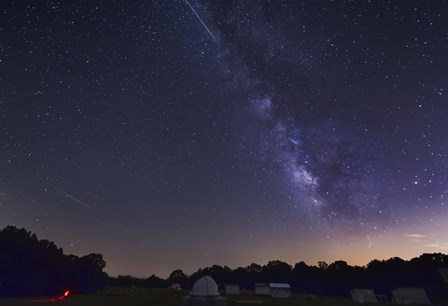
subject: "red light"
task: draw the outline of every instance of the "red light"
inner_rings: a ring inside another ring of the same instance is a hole
[[[66,290],[63,295],[58,297],[46,299],[36,300],[29,301],[34,303],[45,302],[53,302],[62,300],[68,297],[71,291],[70,290]]]

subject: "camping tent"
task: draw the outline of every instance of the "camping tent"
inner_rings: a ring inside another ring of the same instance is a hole
[[[422,288],[398,288],[394,290],[393,289],[392,294],[397,304],[429,304],[431,303],[427,295],[425,290]]]
[[[374,290],[370,289],[353,289],[350,291],[352,299],[354,302],[363,303],[378,303]]]
[[[258,295],[271,295],[270,288],[267,283],[256,283],[254,284],[255,288],[255,294]]]
[[[240,289],[239,285],[235,284],[225,284],[224,287],[225,287],[225,291],[227,295],[239,295],[240,293]]]
[[[223,297],[219,296],[218,286],[214,280],[209,276],[204,276],[197,280],[193,286],[193,288],[189,295],[183,298],[182,297],[181,306],[227,306],[227,299]]]
[[[274,298],[287,298],[291,297],[291,289],[289,284],[285,283],[271,283],[269,284],[271,296]]]

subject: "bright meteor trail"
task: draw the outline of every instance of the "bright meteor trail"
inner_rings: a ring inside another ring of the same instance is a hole
[[[215,36],[214,36],[206,25],[202,20],[195,10],[194,9],[187,0],[185,0],[185,1],[190,8],[196,16],[198,19],[202,24],[213,39],[215,42],[216,40]]]
[[[59,192],[63,194],[71,199],[87,208],[91,209],[91,207],[87,205],[78,199],[74,197],[66,192],[62,190],[56,186],[48,182],[46,182],[46,183]]]

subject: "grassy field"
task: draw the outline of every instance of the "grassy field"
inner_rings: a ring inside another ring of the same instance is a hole
[[[32,298],[0,299],[0,306],[28,306],[32,305],[47,306],[55,306],[59,305],[64,306],[179,306],[182,298],[186,295],[188,295],[188,291],[174,291],[166,289],[154,289],[145,291],[129,293],[98,294],[96,295],[75,295],[63,300],[48,302],[43,301],[47,297]],[[228,306],[260,305],[265,306],[360,306],[361,304],[355,303],[349,299],[328,297],[319,297],[302,294],[294,294],[292,298],[282,299],[276,299],[269,297],[264,297],[256,296],[251,292],[247,292],[237,296],[227,296]],[[390,305],[388,304],[362,304],[363,306],[384,305]],[[433,304],[434,305],[448,305],[445,303]]]
[[[152,290],[130,293],[99,294],[97,295],[75,295],[63,300],[51,302],[41,302],[44,298],[0,299],[0,306],[38,305],[43,306],[54,306],[58,305],[69,306],[159,306],[178,306],[183,296],[187,295],[188,291],[173,291],[166,289],[152,289]],[[251,291],[237,296],[227,296],[228,302],[228,306],[260,305],[269,306],[293,306],[351,306],[358,305],[347,299],[323,297],[312,297],[308,295],[295,295],[291,298],[287,299],[274,299],[270,297],[265,297],[255,296]]]
[[[179,306],[181,301],[182,297],[188,295],[189,291],[175,291],[168,289],[153,289],[144,291],[129,293],[124,293],[123,290],[114,290],[114,292],[109,294],[85,295],[74,295],[62,300],[50,302],[44,302],[48,297],[27,298],[5,299],[0,299],[0,306],[29,306],[33,305],[46,306],[55,306],[59,305],[64,306]],[[221,295],[227,298],[228,306],[262,305],[263,306],[357,306],[390,305],[388,304],[358,304],[347,298],[327,297],[313,296],[306,294],[293,294],[293,298],[277,299],[269,297],[259,296],[255,296],[253,292],[242,292],[242,294],[237,296],[231,296]],[[431,305],[443,306],[447,306],[446,302],[436,303]],[[414,306],[419,306],[415,303]]]

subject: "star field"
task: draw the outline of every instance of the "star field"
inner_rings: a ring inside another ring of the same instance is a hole
[[[203,1],[96,1],[65,3],[61,1],[1,2],[0,7],[0,227],[11,224],[26,228],[64,248],[67,253],[82,254],[96,252],[104,255],[109,273],[148,276],[154,273],[165,276],[178,267],[190,273],[206,265],[219,264],[233,267],[276,259],[292,262],[304,260],[312,264],[341,259],[353,264],[365,264],[373,258],[412,257],[425,252],[447,252],[448,184],[448,100],[448,2],[442,1]]]

